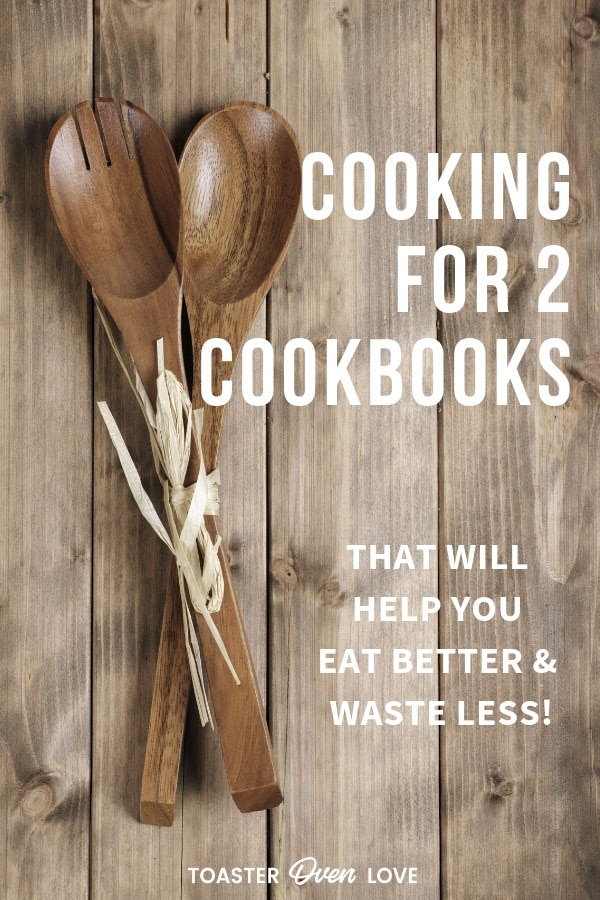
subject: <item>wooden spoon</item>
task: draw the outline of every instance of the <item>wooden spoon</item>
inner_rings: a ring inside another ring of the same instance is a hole
[[[224,338],[232,347],[232,360],[213,367],[213,388],[217,394],[220,379],[229,377],[249,328],[281,264],[291,240],[300,199],[301,171],[297,139],[287,121],[273,110],[254,103],[239,102],[214,111],[201,120],[186,143],[180,164],[184,214],[184,290],[193,340],[195,372],[199,372],[200,349],[204,341],[212,337]],[[204,621],[198,623],[230,789],[237,806],[244,812],[277,806],[282,799],[271,753],[265,751],[269,737],[255,674],[237,656],[229,635],[242,627],[234,595],[228,581],[221,611],[213,616],[230,652],[242,685],[231,687],[230,676],[211,642]],[[179,755],[168,750],[180,744],[185,724],[189,680],[181,663],[185,651],[174,595],[165,610],[142,789],[142,820],[154,824],[172,823],[178,777]],[[194,407],[204,406],[202,448],[208,472],[216,467],[225,407],[209,406],[202,401],[199,379],[195,377],[193,393]],[[215,520],[207,517],[207,526],[214,539],[217,533]],[[255,727],[260,714],[262,728]]]
[[[59,229],[78,264],[99,295],[120,330],[151,401],[155,403],[157,370],[156,341],[163,337],[165,365],[185,384],[180,335],[181,293],[181,195],[177,165],[170,144],[159,126],[142,110],[130,103],[103,99],[96,100],[96,116],[89,103],[78,104],[73,115],[66,113],[51,131],[46,156],[46,181],[50,201]],[[253,671],[241,622],[233,621],[225,637],[240,672]],[[196,481],[199,469],[199,453],[193,446],[185,483]],[[223,676],[223,692],[236,685],[229,671],[212,675],[210,665],[206,667],[213,685]],[[248,728],[263,729],[260,714],[255,724],[252,710],[247,715]],[[225,580],[231,592],[231,578],[222,552],[220,556]],[[239,743],[239,736],[228,734],[226,739]],[[187,657],[178,678],[188,671]],[[172,573],[169,584],[177,582]]]

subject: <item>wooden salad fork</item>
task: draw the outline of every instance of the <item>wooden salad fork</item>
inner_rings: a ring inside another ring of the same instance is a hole
[[[93,109],[89,103],[78,104],[73,114],[67,112],[55,125],[49,138],[46,156],[46,182],[52,210],[66,244],[120,330],[151,402],[156,400],[157,359],[156,341],[163,338],[165,366],[185,385],[180,334],[182,259],[181,222],[181,193],[176,161],[166,135],[148,114],[129,102],[98,98]],[[227,666],[219,666],[220,650],[206,660],[206,672],[212,693],[226,696],[234,706],[240,696],[251,701],[244,704],[244,730],[255,737],[250,746],[237,731],[220,735],[228,758],[239,755],[238,747],[242,742],[246,769],[253,789],[257,771],[276,784],[271,748],[255,676],[223,548],[218,551],[226,586],[227,633],[222,633],[242,685],[237,687]],[[199,453],[193,445],[185,483],[193,483],[199,475]],[[178,746],[173,750],[178,766],[183,734],[174,734]],[[162,825],[172,823],[172,809],[162,810]],[[177,678],[189,677],[187,658]],[[178,578],[172,573],[168,583],[173,588]],[[181,604],[177,594],[178,615],[181,622]],[[241,778],[242,796],[246,784]]]
[[[162,129],[142,109],[123,101],[120,105],[111,99],[97,99],[94,112],[89,102],[79,104],[72,115],[69,111],[56,123],[49,137],[46,159],[46,183],[51,206],[61,234],[83,273],[94,288],[119,329],[151,401],[155,403],[157,371],[156,340],[163,338],[165,365],[185,384],[179,327],[181,312],[180,288],[182,275],[181,218],[181,194],[176,164],[171,147]]]

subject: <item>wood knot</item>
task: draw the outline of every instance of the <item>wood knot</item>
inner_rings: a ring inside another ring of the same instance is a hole
[[[243,553],[244,551],[243,544],[237,541],[230,540],[229,544],[226,547],[222,545],[227,563],[228,567],[232,571],[241,567],[243,559]]]
[[[64,779],[62,775],[51,773],[45,773],[35,776],[22,790],[22,798],[20,804],[21,811],[24,817],[32,821],[37,821],[47,818],[54,808],[62,802],[64,791]]]
[[[582,42],[598,42],[600,39],[600,25],[596,19],[590,16],[581,16],[574,21],[572,27],[572,34]]]
[[[297,575],[292,565],[287,561],[279,557],[273,562],[271,570],[274,578],[282,587],[288,590],[294,590],[297,586],[298,580]]]
[[[350,24],[350,16],[349,9],[347,5],[346,5],[342,7],[342,9],[337,11],[335,15],[342,28],[348,28]]]
[[[490,784],[489,796],[493,800],[501,800],[511,796],[514,791],[514,782],[506,777],[500,768],[496,768],[488,771],[488,777]]]
[[[591,354],[585,357],[572,359],[567,369],[567,374],[573,377],[577,382],[589,387],[596,395],[600,395],[600,358]],[[574,398],[572,394],[570,399]]]
[[[8,202],[9,198],[10,195],[6,192],[0,192],[0,205]]]
[[[86,563],[90,560],[91,556],[89,547],[85,546],[81,547],[76,546],[71,549],[71,561],[74,563]]]
[[[535,271],[530,257],[525,247],[520,244],[516,246],[511,245],[507,250],[509,268],[506,283],[510,299],[514,302],[518,302],[518,299],[524,297],[535,280]]]
[[[567,213],[561,221],[565,226],[579,226],[584,220],[585,216],[583,203],[581,199],[571,194],[569,206]]]
[[[319,595],[322,605],[334,607],[341,606],[344,602],[347,596],[347,592],[343,591],[338,580],[336,579],[331,579],[323,585],[319,591]]]
[[[323,338],[312,343],[314,343],[316,358],[321,365],[325,366],[327,361],[327,342],[328,338]]]

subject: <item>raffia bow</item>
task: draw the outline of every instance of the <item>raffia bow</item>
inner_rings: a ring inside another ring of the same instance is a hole
[[[156,472],[163,488],[163,499],[168,529],[164,525],[142,484],[139,474],[119,429],[106,402],[99,401],[98,406],[118,455],[130,490],[141,513],[174,556],[177,564],[186,646],[196,700],[202,725],[212,720],[203,679],[201,657],[190,606],[203,616],[237,684],[239,680],[225,646],[210,614],[220,608],[224,590],[223,576],[218,556],[220,537],[213,544],[204,522],[204,515],[217,515],[219,510],[218,487],[220,481],[218,468],[207,475],[201,452],[202,410],[192,411],[192,405],[186,390],[173,373],[165,369],[162,340],[157,343],[158,376],[156,411],[152,405],[137,372],[133,381],[123,359],[110,323],[100,300],[94,292],[96,305],[110,342],[140,406],[147,425]],[[184,486],[191,450],[193,432],[200,455],[200,474],[193,485]]]

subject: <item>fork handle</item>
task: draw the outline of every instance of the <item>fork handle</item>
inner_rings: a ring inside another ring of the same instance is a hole
[[[240,681],[237,685],[201,614],[197,614],[197,625],[216,724],[219,734],[229,788],[235,803],[242,812],[264,810],[279,805],[283,798],[276,773],[271,742],[257,680],[224,549],[221,543],[219,554],[224,580],[224,594],[221,609],[212,617],[224,641]],[[173,819],[190,681],[179,600],[171,572],[159,650],[141,795],[140,818],[145,824],[172,825]],[[205,522],[213,543],[219,535],[214,517],[206,516]]]
[[[170,568],[155,677],[140,799],[140,819],[143,824],[169,826],[173,824],[180,765],[187,712],[191,687],[191,680],[183,627],[179,582],[175,559]]]

